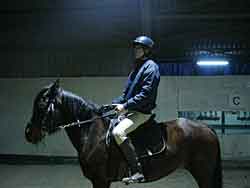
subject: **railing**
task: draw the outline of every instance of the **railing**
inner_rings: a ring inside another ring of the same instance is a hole
[[[206,111],[202,112],[192,111],[179,111],[178,113],[178,117],[184,117],[193,120],[201,121],[207,124],[208,124],[208,126],[213,128],[222,133],[222,134],[233,133],[237,134],[242,133],[240,134],[244,133],[250,134],[250,112],[240,111]]]

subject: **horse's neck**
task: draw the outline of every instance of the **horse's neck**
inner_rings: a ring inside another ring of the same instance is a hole
[[[101,119],[96,119],[98,120],[95,120],[91,123],[85,124],[84,123],[80,129],[78,126],[66,128],[66,131],[68,136],[78,153],[84,153],[84,155],[88,155],[87,158],[94,157],[89,155],[95,153],[95,150],[103,150],[102,146],[103,147],[105,147],[105,140],[108,127],[107,123]],[[97,116],[93,116],[90,118],[94,118]]]
[[[107,134],[107,129],[103,120],[102,119],[98,119],[96,120],[95,120],[90,124],[89,129],[87,133],[81,135],[81,136],[85,136],[85,140],[87,141],[87,145],[88,144],[95,147],[100,145],[104,140],[105,142],[106,132]],[[92,151],[92,148],[88,148],[91,149]]]
[[[99,157],[103,154],[103,150],[105,147],[105,136],[108,128],[105,123],[102,119],[98,119],[88,124],[83,124],[81,128],[75,127],[66,128],[66,131],[72,143],[78,152],[80,154],[86,156],[87,159],[93,158],[97,160],[103,157]],[[76,96],[65,92],[63,103],[64,108],[65,120],[69,122],[66,123],[72,123],[70,122],[75,121],[79,120],[82,121],[91,119],[96,117],[96,112],[95,114],[93,105],[90,105],[80,98]],[[98,156],[94,156],[97,152]]]
[[[66,128],[66,132],[72,144],[77,151],[78,152],[80,151],[81,145],[81,137],[80,128],[76,127],[72,128],[74,127],[68,127],[70,128]]]
[[[70,140],[77,151],[80,152],[84,150],[84,152],[89,153],[91,150],[98,149],[99,146],[105,143],[105,139],[107,131],[107,130],[105,127],[105,123],[101,120],[96,120],[91,123],[92,124],[81,125],[84,126],[80,128],[76,126],[77,127],[72,127],[66,128],[66,132],[69,137]]]
[[[84,120],[82,119],[84,118],[79,116],[83,116],[84,111],[81,110],[81,106],[82,102],[81,98],[77,96],[72,93],[63,90],[62,95],[62,106],[61,110],[63,115],[64,120],[63,120],[65,124],[75,122],[78,120]],[[78,152],[80,151],[81,145],[81,128],[80,128],[77,126],[73,127],[69,127],[65,129],[68,136],[73,145]]]
[[[87,130],[82,129],[81,138],[80,137],[81,141],[80,155],[82,160],[86,163],[90,165],[92,164],[95,165],[95,164],[103,161],[106,160],[107,154],[105,143],[105,139],[107,130],[105,127],[103,120],[99,119],[94,121],[89,125],[89,130],[85,131]]]

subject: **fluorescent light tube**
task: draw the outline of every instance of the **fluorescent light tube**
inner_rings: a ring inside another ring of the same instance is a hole
[[[198,62],[197,60],[197,65],[204,66],[224,66],[229,64],[229,62],[225,60],[199,60]]]

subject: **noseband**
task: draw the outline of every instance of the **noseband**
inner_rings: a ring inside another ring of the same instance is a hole
[[[45,100],[46,102],[47,103],[45,108],[43,109],[42,110],[42,116],[43,116],[41,120],[41,127],[43,130],[44,131],[49,132],[57,127],[55,126],[53,126],[55,117],[56,117],[56,113],[55,106],[59,104],[57,104],[57,98],[59,94],[61,96],[60,90],[56,95],[52,96],[46,96]]]

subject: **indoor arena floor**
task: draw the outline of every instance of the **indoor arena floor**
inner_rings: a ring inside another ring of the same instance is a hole
[[[75,164],[57,165],[8,165],[0,164],[0,188],[91,188],[91,184],[87,179],[83,177],[79,166]],[[142,184],[138,184],[126,186],[120,183],[112,183],[111,188],[166,188],[188,188],[197,187],[197,185],[190,175],[190,174],[183,170],[179,169],[167,177],[152,183]],[[250,169],[240,169],[237,168],[233,169],[227,169],[223,170],[223,176],[224,188],[250,188]]]

